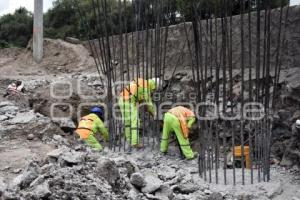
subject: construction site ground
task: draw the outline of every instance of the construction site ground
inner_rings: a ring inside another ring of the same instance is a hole
[[[285,169],[275,164],[271,168],[271,181],[249,184],[249,174],[246,174],[246,185],[241,185],[241,176],[237,177],[237,183],[233,187],[231,174],[233,170],[227,169],[228,185],[224,185],[222,178],[219,180],[219,184],[210,183],[199,176],[197,160],[188,161],[180,159],[178,154],[161,155],[157,148],[153,150],[149,148],[143,150],[133,151],[130,155],[126,152],[114,152],[106,148],[103,153],[89,153],[97,160],[110,159],[117,163],[116,167],[120,169],[124,168],[118,166],[118,163],[133,163],[138,168],[133,171],[144,173],[146,177],[151,170],[155,175],[154,181],[158,181],[161,188],[165,185],[172,190],[172,195],[160,194],[155,191],[148,192],[144,191],[140,192],[128,186],[117,186],[123,189],[115,191],[115,195],[110,199],[121,199],[125,198],[132,199],[235,199],[253,199],[300,200],[300,183],[299,168]],[[49,96],[49,85],[55,81],[68,80],[75,82],[78,77],[87,76],[97,73],[93,60],[85,46],[72,44],[59,40],[46,39],[45,44],[45,53],[43,62],[39,65],[33,62],[30,49],[9,49],[0,53],[0,102],[6,102],[11,100],[2,97],[8,84],[16,80],[22,80],[25,84],[26,92],[19,99],[12,101],[20,110],[24,109],[28,111],[32,109],[46,116],[51,117],[44,109],[52,103]],[[57,149],[65,148],[74,155],[82,153],[81,157],[91,151],[78,147],[77,140],[65,130],[60,132],[62,136],[58,136],[54,133],[43,133],[49,134],[48,138],[36,136],[35,131],[39,132],[40,130],[31,130],[34,138],[28,139],[29,134],[24,128],[24,135],[21,130],[16,131],[12,128],[8,135],[0,137],[0,197],[2,191],[8,197],[15,195],[18,200],[26,197],[35,198],[31,191],[34,185],[30,188],[20,187],[17,194],[13,194],[14,188],[10,188],[15,178],[27,171],[26,165],[33,161],[39,162],[41,166],[45,166],[50,152]],[[68,167],[73,169],[80,166],[84,168],[86,162],[78,161]],[[47,193],[44,197],[55,197],[55,187],[50,186],[51,195]],[[73,96],[70,101],[74,105],[78,105],[80,100]],[[120,176],[124,178],[125,185],[129,184],[130,177],[127,177],[120,172]],[[9,189],[5,192],[1,190],[1,180]],[[171,146],[169,152],[176,151],[176,147]],[[219,168],[219,176],[222,177],[223,170]],[[36,102],[42,99],[44,103]],[[171,177],[165,177],[167,172]],[[72,181],[66,176],[66,181]],[[93,196],[88,196],[88,199],[93,199]],[[26,128],[26,124],[21,125]]]

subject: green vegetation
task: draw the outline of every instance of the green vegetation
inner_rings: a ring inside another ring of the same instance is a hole
[[[87,28],[91,37],[96,37],[97,27],[100,33],[104,33],[104,28],[98,27],[96,25],[99,21],[103,23],[105,21],[103,15],[100,15],[99,19],[95,19],[92,0],[56,0],[53,4],[53,8],[48,11],[44,17],[45,31],[45,37],[56,38],[75,37],[85,41]],[[4,48],[14,46],[21,47],[25,47],[32,36],[32,14],[24,8],[19,8],[12,14],[5,15],[0,18],[0,48]],[[222,16],[221,6],[227,0],[161,0],[162,10],[170,12],[163,23],[167,23],[176,24],[176,14],[181,14],[185,19],[187,21],[193,20],[194,13],[196,12],[204,18],[209,16],[212,12],[216,16]],[[138,0],[127,1],[126,9],[124,10],[124,0],[107,0],[108,22],[109,33],[116,34],[120,31],[118,26],[119,22],[119,2],[122,2],[122,16],[126,13],[126,18],[122,18],[123,22],[126,20],[126,26],[124,26],[122,31],[130,32],[136,30],[136,19],[133,15],[133,10],[139,8],[144,15],[141,18],[139,28],[145,27],[146,19],[149,25],[156,19],[154,17],[159,8],[152,6],[153,10],[148,10],[149,6],[147,5],[140,6]],[[240,0],[232,0],[233,6],[232,14],[240,14]],[[283,5],[287,5],[288,0],[271,0],[273,8],[279,7],[283,2]],[[257,0],[245,0],[245,8],[248,9],[249,1],[251,1],[251,9],[256,11],[256,6]],[[80,16],[77,8],[78,8],[74,2],[79,2],[82,13]],[[158,1],[150,1],[145,1],[151,4]],[[262,6],[266,0],[260,0]],[[102,0],[94,2],[103,2]]]
[[[32,19],[32,13],[31,13],[25,8],[19,8],[12,14],[5,15],[0,18],[0,48],[3,47],[9,47],[13,46],[20,47],[25,47],[30,39],[32,34],[32,28],[33,24]]]

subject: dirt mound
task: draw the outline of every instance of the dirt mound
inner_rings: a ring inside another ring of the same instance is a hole
[[[0,64],[2,75],[26,75],[28,76],[46,74],[53,74],[68,73],[75,72],[92,69],[94,65],[94,60],[90,55],[87,49],[82,45],[71,44],[66,42],[62,40],[44,39],[44,54],[43,61],[39,64],[35,63],[33,59],[32,52],[32,41],[29,42],[28,47],[19,54],[13,53],[16,51],[4,50],[8,52],[2,54],[3,59],[0,59]],[[16,55],[17,59],[7,61],[12,55]]]
[[[7,48],[3,49],[0,49],[0,58],[15,58],[21,54],[24,50],[25,49],[17,48]]]
[[[42,63],[37,65],[45,69],[50,73],[63,72],[71,72],[76,71],[85,70],[93,65],[93,59],[91,58],[87,49],[81,45],[77,45],[66,42],[62,40],[44,39],[44,55]],[[29,51],[17,60],[22,63],[26,63],[35,65],[37,64],[33,61],[32,50],[32,43],[30,42],[27,48]]]

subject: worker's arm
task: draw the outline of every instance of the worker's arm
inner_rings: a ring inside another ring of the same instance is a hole
[[[100,133],[106,142],[107,140],[108,142],[109,136],[109,135],[108,131],[103,122],[99,119],[96,123],[97,123],[97,129],[99,133],[100,131]]]
[[[196,120],[196,118],[194,117],[190,117],[188,118],[187,127],[190,129],[192,127]]]
[[[148,104],[147,105],[148,112],[154,116],[155,116],[156,112],[155,107],[153,104],[153,103],[150,91],[148,89],[144,89],[144,93],[143,95],[144,99],[144,103]]]

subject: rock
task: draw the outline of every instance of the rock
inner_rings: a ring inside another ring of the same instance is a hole
[[[10,119],[5,115],[1,115],[0,118],[0,122],[4,121],[8,119]]]
[[[290,88],[296,90],[296,89],[300,89],[300,68],[298,67],[294,68],[289,69],[288,75],[286,76],[286,80],[285,80],[288,84]]]
[[[50,164],[47,164],[41,167],[41,174],[51,173],[50,174],[55,170],[55,167],[53,163],[48,163]]]
[[[160,188],[163,183],[157,176],[156,174],[150,171],[146,171],[144,174],[145,180],[145,187],[142,188],[142,192],[145,193],[151,193],[149,194],[153,193]]]
[[[72,44],[81,44],[81,41],[79,39],[72,37],[66,37],[65,40],[66,41]]]
[[[16,169],[15,170],[14,168],[13,173],[17,174],[21,172],[23,170],[20,168]]]
[[[32,188],[37,186],[43,183],[45,179],[43,175],[41,175],[38,177],[32,182],[31,183],[29,187]]]
[[[223,200],[223,198],[222,194],[214,192],[212,193],[207,197],[203,199],[207,200]]]
[[[83,162],[83,153],[79,152],[71,151],[66,151],[61,155],[60,159],[68,165],[75,165]]]
[[[173,179],[176,175],[176,171],[175,169],[168,166],[164,166],[160,168],[158,172],[159,177],[164,180],[166,181],[167,180]]]
[[[31,112],[20,113],[16,113],[18,114],[11,120],[10,119],[10,124],[28,124],[28,123],[36,120],[36,116],[33,111],[29,111]]]
[[[33,140],[35,138],[34,134],[31,134],[27,135],[27,140]]]
[[[6,189],[7,187],[7,186],[4,181],[2,177],[0,177],[0,198]]]
[[[61,118],[63,119],[58,119],[53,121],[59,125],[59,127],[64,128],[66,128],[75,129],[76,127],[75,123],[70,119],[69,118],[65,119],[67,118]]]
[[[0,171],[5,171],[11,168],[10,166],[6,166],[2,168],[1,167]]]
[[[12,191],[7,191],[7,190],[2,194],[3,198],[3,199],[8,200],[20,200],[20,197],[16,193]]]
[[[117,167],[122,168],[126,169],[125,170],[125,174],[126,173],[128,177],[132,177],[131,176],[134,172],[138,171],[138,168],[134,162],[130,160],[125,160],[125,159],[121,157],[121,158],[114,159],[114,160],[116,163]]]
[[[284,121],[290,118],[292,113],[291,112],[287,110],[282,109],[278,111],[278,116],[279,114],[280,119]]]
[[[166,200],[173,199],[174,197],[174,195],[172,189],[167,185],[162,185],[159,190],[158,189],[155,193],[155,196],[162,200]]]
[[[58,158],[66,151],[68,150],[65,148],[58,148],[60,149],[56,149],[48,153],[47,154],[48,157],[59,159]]]
[[[294,113],[291,119],[289,120],[293,123],[296,123],[294,122],[298,119],[300,119],[300,110],[298,110],[295,112]]]
[[[288,168],[292,166],[293,164],[292,160],[289,159],[288,156],[285,155],[282,159],[280,163],[280,166],[287,167],[288,167]]]
[[[9,106],[0,107],[0,113],[7,114],[8,113],[12,114],[16,113],[19,109],[18,107],[11,105]]]
[[[44,199],[48,198],[51,194],[51,192],[49,188],[49,186],[47,182],[45,182],[43,183],[38,185],[32,192],[32,196],[36,198],[37,199]]]
[[[277,183],[271,184],[265,186],[266,188],[267,196],[271,199],[272,199],[277,196],[281,194],[283,191],[283,187],[281,182]]]
[[[181,183],[180,185],[178,185],[177,189],[178,189],[180,193],[187,194],[192,193],[198,190],[199,188],[196,184],[189,182],[185,183]]]
[[[38,177],[39,170],[39,166],[34,162],[31,162],[26,168],[23,172],[23,173],[18,176],[13,180],[11,185],[13,189],[14,188],[17,187],[21,188],[25,188],[29,186],[32,181]]]
[[[184,77],[187,76],[187,72],[185,71],[180,72],[176,73],[174,77],[176,80],[180,80]]]
[[[101,159],[99,159],[97,163],[96,170],[97,175],[104,177],[109,183],[110,185],[114,186],[119,178],[120,178],[120,174],[115,162],[109,159],[105,158]]]
[[[13,106],[15,105],[11,102],[3,101],[5,102],[0,102],[0,108],[8,106]]]
[[[145,182],[143,175],[141,173],[137,172],[138,173],[133,173],[130,178],[130,180],[131,184],[137,187],[137,188],[141,188],[145,186],[146,183]]]
[[[56,141],[60,144],[66,144],[69,142],[67,140],[60,135],[53,135],[53,139]]]
[[[205,189],[204,192],[207,196],[208,195],[212,194],[212,191],[211,191],[207,189]]]
[[[171,89],[172,93],[173,92],[179,93],[181,90],[182,92],[182,90],[181,86],[177,85],[173,85]]]
[[[98,87],[103,86],[102,82],[97,80],[96,80],[87,84],[89,85],[87,86],[92,86],[97,87],[100,86]]]
[[[141,199],[142,195],[141,193],[140,195],[140,193],[137,189],[133,188],[129,191],[128,198],[130,200],[137,200]]]

